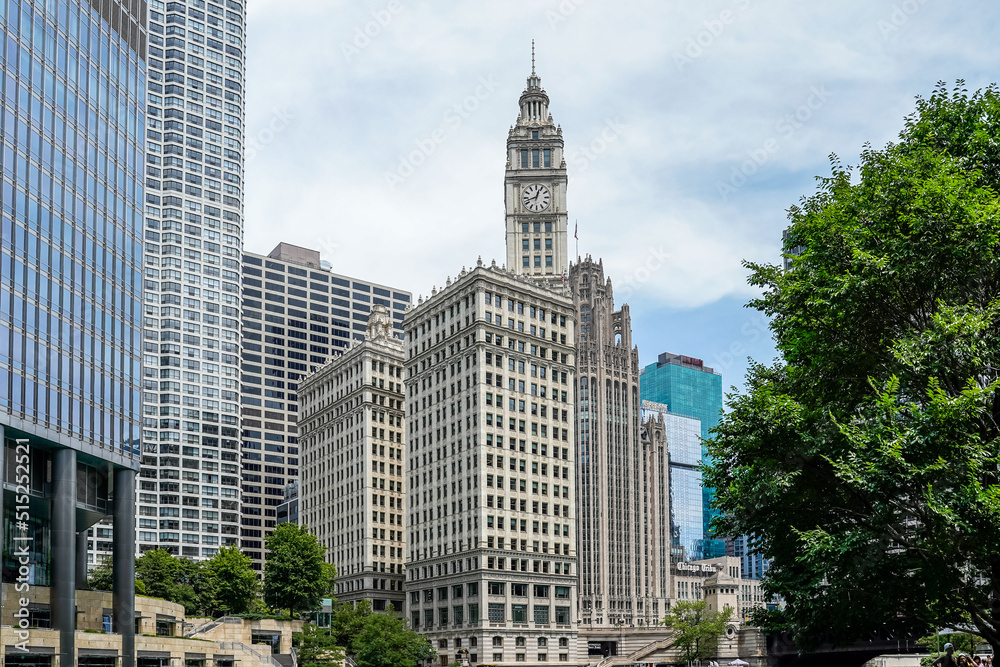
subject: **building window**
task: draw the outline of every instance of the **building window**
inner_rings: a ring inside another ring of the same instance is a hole
[[[545,257],[545,266],[548,267],[552,267],[553,265],[553,256],[549,255]]]
[[[505,620],[505,605],[501,603],[489,603],[488,610],[488,620],[492,623],[503,623]]]
[[[568,625],[570,622],[570,607],[555,606],[555,623],[562,625]]]
[[[550,608],[546,605],[536,605],[533,607],[534,619],[535,624],[549,624],[549,614]]]
[[[540,151],[537,149],[532,149],[532,167],[537,169],[540,165],[540,154],[539,156]]]
[[[521,168],[528,168],[528,152],[526,149],[520,151],[520,159],[521,165],[520,163]]]
[[[530,261],[528,256],[524,256],[522,259],[522,264],[525,268],[529,267],[529,261]]]
[[[517,623],[527,623],[527,605],[523,604],[512,604],[512,622]]]
[[[492,643],[493,647],[502,647],[503,645],[503,637],[501,636],[494,636],[492,639]]]
[[[539,256],[535,256],[534,259],[534,266],[537,267],[541,267],[541,257]]]
[[[543,165],[547,168],[551,167],[551,149],[544,149],[543,154]]]

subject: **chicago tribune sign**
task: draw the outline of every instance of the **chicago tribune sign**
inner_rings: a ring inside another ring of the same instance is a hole
[[[713,574],[719,570],[717,566],[709,564],[703,564],[679,562],[674,567],[680,572],[702,573],[708,575]]]

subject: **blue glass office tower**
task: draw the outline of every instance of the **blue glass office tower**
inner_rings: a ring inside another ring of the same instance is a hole
[[[644,400],[641,404],[640,416],[643,423],[650,419],[663,418],[669,457],[669,465],[670,563],[702,558],[705,538],[702,478],[701,471],[697,469],[702,459],[701,426],[699,419],[671,414],[666,405]]]
[[[146,71],[145,1],[138,0],[0,0],[2,131],[0,221],[0,431],[3,477],[2,509],[3,582],[15,581],[27,557],[29,585],[49,588],[50,596],[35,612],[49,615],[51,626],[60,632],[60,665],[75,665],[75,589],[85,581],[88,528],[105,515],[115,516],[115,632],[123,634],[123,667],[134,664],[134,522],[135,472],[139,466],[142,217]]]
[[[722,411],[722,377],[711,368],[704,366],[702,360],[676,354],[664,353],[658,356],[657,363],[646,365],[640,378],[640,394],[642,400],[665,404],[672,414],[701,420],[701,439],[708,439],[710,429],[718,425]],[[715,513],[711,509],[712,489],[702,487],[702,520],[705,539],[698,554],[685,553],[687,560],[699,558],[714,558],[726,555],[724,541],[711,538],[710,523]],[[706,455],[704,445],[701,449],[702,458]]]

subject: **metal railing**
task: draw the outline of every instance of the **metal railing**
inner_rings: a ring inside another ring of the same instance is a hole
[[[672,636],[666,639],[653,642],[640,648],[626,656],[608,656],[598,663],[596,667],[611,667],[617,665],[623,665],[639,661],[643,658],[656,651],[670,648],[675,643],[675,638]]]
[[[194,628],[185,633],[184,636],[190,638],[197,634],[202,634],[208,632],[222,624],[243,624],[243,619],[239,617],[227,616],[223,616],[210,622]]]
[[[283,667],[272,655],[261,653],[241,642],[217,642],[220,649],[224,651],[240,651],[257,659],[262,664],[272,667]]]

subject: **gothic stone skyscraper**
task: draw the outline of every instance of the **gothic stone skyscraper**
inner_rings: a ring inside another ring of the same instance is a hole
[[[640,423],[639,361],[637,348],[632,347],[630,318],[628,304],[615,311],[611,279],[605,279],[603,264],[588,257],[570,266],[569,281],[579,319],[577,334],[577,392],[578,446],[577,485],[578,551],[580,562],[580,612],[584,627],[595,626],[648,624],[659,620],[666,611],[669,592],[666,566],[670,552],[668,471],[663,422]]]

